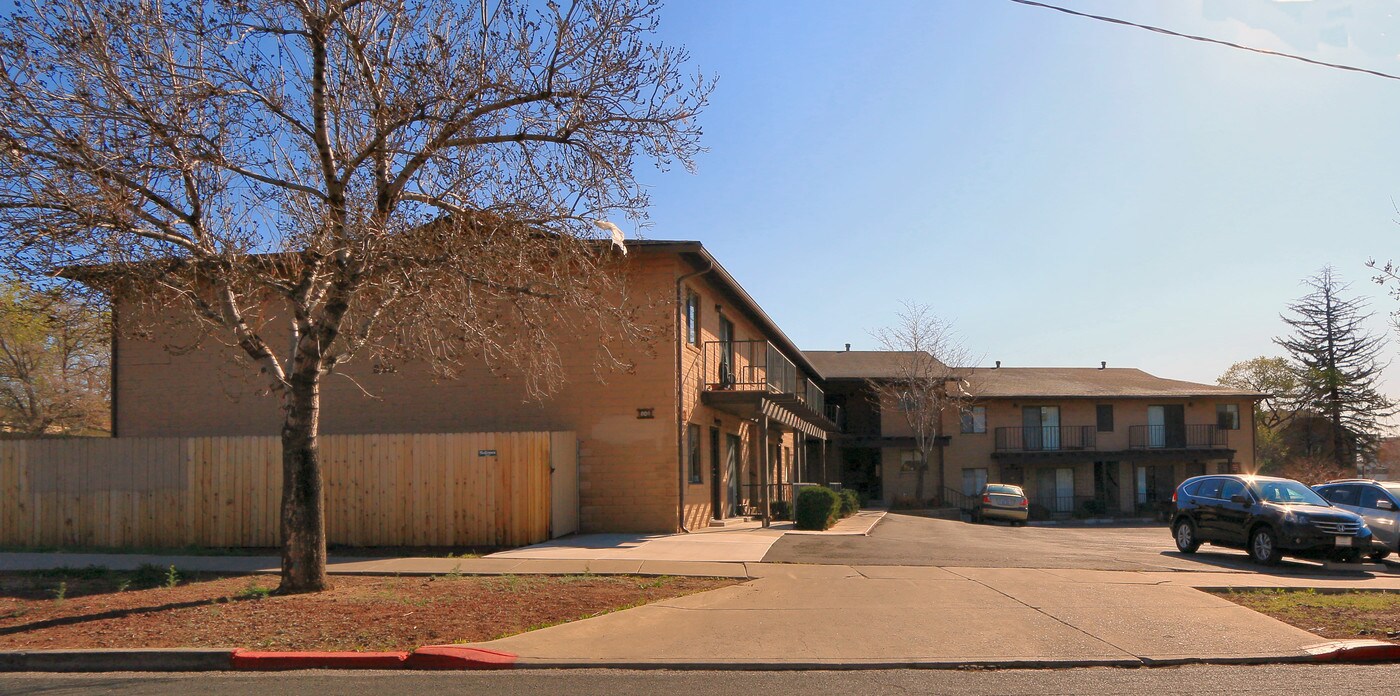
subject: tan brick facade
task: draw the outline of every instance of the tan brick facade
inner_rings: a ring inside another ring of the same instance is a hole
[[[676,415],[676,332],[674,299],[677,278],[696,269],[675,252],[640,247],[629,256],[629,292],[659,303],[649,320],[661,330],[655,346],[611,346],[614,353],[636,364],[634,370],[595,376],[597,337],[559,337],[566,383],[559,392],[543,400],[528,399],[520,375],[495,375],[483,364],[468,367],[457,379],[439,380],[422,364],[399,365],[393,373],[379,374],[358,360],[323,381],[322,433],[416,433],[528,430],[573,430],[579,435],[580,530],[667,532],[679,529],[680,486],[684,485],[684,518],[686,526],[705,526],[713,515],[709,427],[718,426],[722,447],[731,433],[741,436],[740,476],[745,483],[758,480],[755,424],[700,404],[701,350],[685,344],[681,349],[685,419],[701,426],[701,482],[683,484]],[[114,394],[117,434],[123,436],[272,435],[279,431],[281,419],[276,400],[263,395],[255,371],[231,349],[208,337],[196,344],[189,326],[174,317],[151,336],[117,338]],[[702,297],[702,341],[718,340],[719,308],[735,325],[737,340],[767,338],[752,318],[753,310],[734,300],[708,275],[690,278],[685,286]],[[791,461],[792,437],[773,433]],[[775,466],[771,480],[792,480]],[[652,418],[639,418],[639,409],[650,409]]]

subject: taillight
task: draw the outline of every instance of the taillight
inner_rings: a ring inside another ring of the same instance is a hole
[[[982,502],[985,503],[990,504],[992,501],[990,495],[984,495],[982,498]]]
[[[1021,498],[1019,501],[1019,506],[1022,507],[1028,507],[1028,500],[1025,498]]]
[[[1171,501],[1174,505],[1177,501],[1177,492],[1178,491],[1174,490],[1171,497]]]

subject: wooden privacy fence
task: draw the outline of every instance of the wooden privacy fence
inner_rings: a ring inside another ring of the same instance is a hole
[[[114,438],[0,441],[0,544],[16,546],[179,547],[266,547],[280,544],[281,450],[279,437],[200,437],[196,438]],[[522,545],[577,531],[576,439],[573,432],[503,432],[497,433],[332,435],[320,437],[328,543],[355,546],[417,546]]]

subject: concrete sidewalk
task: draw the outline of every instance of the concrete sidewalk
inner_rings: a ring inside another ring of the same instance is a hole
[[[885,510],[863,510],[850,517],[840,520],[830,529],[823,531],[796,530],[792,522],[774,522],[766,529],[756,522],[721,528],[706,528],[683,534],[590,534],[570,536],[526,547],[489,554],[487,559],[614,560],[667,561],[761,562],[772,546],[785,535],[866,536],[887,515]]]
[[[582,574],[621,574],[745,578],[750,577],[743,562],[681,562],[658,560],[476,558],[442,558],[428,557],[372,558],[332,557],[326,565],[330,575],[442,575],[454,572],[469,575],[540,574],[559,575]],[[162,568],[173,566],[182,571],[225,573],[280,573],[280,558],[273,556],[176,556],[133,554],[0,553],[0,572],[40,570],[96,566],[122,571],[134,570],[144,565],[152,565]]]
[[[1305,661],[1325,639],[1188,586],[1138,573],[1064,574],[1030,569],[974,569],[921,567],[797,566],[749,564],[753,582],[475,645],[515,653],[521,666],[691,667],[725,665],[732,667],[949,666],[1159,665],[1205,661]],[[1346,585],[1400,588],[1400,580],[1374,579]]]

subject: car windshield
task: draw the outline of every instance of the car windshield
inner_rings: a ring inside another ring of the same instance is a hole
[[[1310,488],[1296,481],[1254,481],[1250,487],[1258,497],[1272,503],[1288,505],[1301,504],[1323,506],[1330,506],[1325,500]]]
[[[986,489],[988,494],[994,494],[1015,495],[1019,496],[1023,494],[1021,489],[1015,486],[995,484],[989,484]]]

